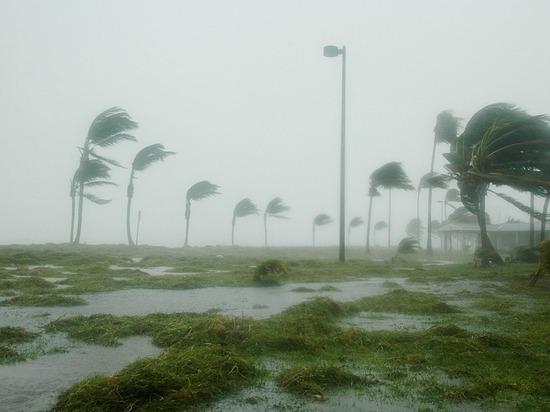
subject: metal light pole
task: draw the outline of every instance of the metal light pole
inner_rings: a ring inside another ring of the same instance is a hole
[[[345,101],[346,53],[346,47],[338,48],[337,46],[329,45],[324,47],[323,51],[324,57],[337,57],[338,55],[342,55],[342,86],[341,109],[341,136],[340,159],[340,199],[339,246],[339,262],[345,262]]]

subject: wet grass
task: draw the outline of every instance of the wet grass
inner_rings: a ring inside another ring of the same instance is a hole
[[[83,299],[73,296],[68,296],[57,294],[26,294],[22,295],[18,295],[0,302],[0,306],[33,306],[40,307],[63,306],[74,306],[85,305],[86,303]]]
[[[0,364],[25,360],[26,356],[20,353],[11,346],[17,344],[29,342],[36,338],[37,334],[28,331],[20,327],[0,327]]]

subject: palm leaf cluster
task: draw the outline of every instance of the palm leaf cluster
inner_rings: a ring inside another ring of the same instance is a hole
[[[387,224],[385,221],[379,221],[374,225],[374,229],[375,231],[382,230],[386,229],[388,225]]]
[[[202,200],[220,194],[219,189],[221,187],[208,181],[199,181],[191,186],[187,191],[186,196],[186,208],[185,212],[186,226],[185,241],[184,245],[188,247],[189,231],[191,211],[191,201],[197,201]]]
[[[264,212],[266,216],[277,218],[287,218],[282,214],[290,210],[290,207],[284,203],[280,197],[275,197],[268,203]]]
[[[416,238],[419,242],[424,229],[424,225],[423,227],[422,222],[419,218],[412,218],[407,225],[405,230],[408,236]]]
[[[332,218],[326,214],[323,213],[316,216],[313,221],[313,225],[316,226],[323,226],[329,224],[333,222]]]
[[[362,218],[358,216],[352,218],[349,224],[350,228],[354,228],[360,226],[364,224],[364,222]]]
[[[410,180],[404,170],[400,162],[390,162],[373,171],[370,178],[371,186],[376,189],[380,188],[389,189],[414,190]]]
[[[240,218],[259,213],[259,210],[255,204],[248,198],[244,198],[235,205],[233,213],[233,218]]]
[[[397,250],[397,254],[412,254],[417,252],[420,248],[420,246],[418,240],[413,237],[406,237],[401,240],[398,245]]]
[[[140,150],[136,155],[132,163],[132,171],[143,171],[150,167],[154,162],[163,161],[167,157],[176,153],[174,152],[166,151],[164,146],[161,144],[152,144]]]

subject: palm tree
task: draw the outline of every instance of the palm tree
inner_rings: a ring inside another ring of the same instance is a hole
[[[424,229],[424,225],[423,227],[422,222],[419,218],[412,218],[407,225],[405,230],[408,236],[417,239],[418,242],[420,242],[422,233]]]
[[[353,217],[349,223],[348,230],[348,245],[350,245],[350,239],[351,229],[362,225],[364,224],[364,222],[362,218],[358,216],[354,217],[354,219]]]
[[[232,224],[232,246],[234,246],[234,235],[235,229],[236,219],[248,216],[253,214],[257,215],[259,212],[259,210],[255,204],[248,198],[244,198],[235,205],[233,213]]]
[[[369,204],[367,222],[366,248],[365,251],[366,253],[370,253],[370,236],[371,226],[372,208],[373,198],[376,197],[380,196],[380,192],[377,189],[377,188],[372,185],[372,175],[371,177],[371,186],[370,186],[368,194],[369,198]]]
[[[315,239],[316,227],[319,226],[323,226],[329,224],[333,222],[332,218],[326,214],[323,213],[318,215],[313,219],[312,230],[312,244],[314,248],[315,246]]]
[[[290,207],[284,203],[280,197],[274,197],[268,204],[264,212],[264,242],[266,249],[268,245],[267,238],[268,238],[267,233],[267,218],[270,217],[282,219],[288,218],[282,214],[290,210]]]
[[[431,190],[437,188],[445,189],[448,187],[448,183],[449,177],[445,175],[438,174],[432,173],[426,173],[421,179],[418,186],[417,191],[417,219],[421,222],[419,209],[420,203],[420,197],[421,189],[427,188]],[[431,204],[428,204],[428,221],[431,221]],[[431,225],[428,224],[428,239],[431,235]],[[416,238],[420,241],[420,236],[416,236]]]
[[[174,152],[166,151],[162,144],[152,144],[140,150],[136,155],[133,161],[127,190],[127,208],[126,225],[128,242],[129,246],[136,246],[132,240],[130,220],[131,222],[131,207],[134,190],[134,184],[135,174],[138,172],[142,172],[158,161],[162,161],[167,157],[176,153]]]
[[[376,189],[380,187],[389,190],[388,219],[388,248],[390,247],[391,241],[391,189],[414,190],[414,188],[411,184],[410,180],[403,169],[401,163],[397,162],[390,162],[373,171],[370,177],[371,187]]]
[[[542,196],[546,194],[550,185],[550,177],[546,174],[550,144],[550,129],[546,116],[532,116],[512,105],[504,103],[497,103],[483,108],[474,115],[452,149],[445,157],[451,163],[446,167],[458,181],[463,205],[478,217],[478,223],[480,227],[482,248],[485,249],[481,264],[486,266],[490,260],[496,263],[503,262],[488,237],[485,218],[485,198],[490,185],[506,185],[519,190],[528,191]]]
[[[398,245],[397,250],[397,254],[411,254],[415,253],[419,250],[420,246],[418,240],[413,237],[406,237],[401,240]]]
[[[187,247],[188,245],[188,238],[190,222],[191,210],[191,202],[200,200],[214,196],[220,194],[220,192],[218,192],[219,186],[208,181],[199,181],[193,185],[187,190],[186,197],[186,205],[185,214],[186,224],[185,241],[184,246]]]
[[[386,229],[387,227],[388,226],[386,222],[381,220],[381,221],[376,222],[376,223],[374,226],[374,243],[376,246],[376,233],[377,231]]]
[[[116,166],[120,166],[117,162],[99,155],[95,150],[98,149],[109,147],[123,141],[136,141],[136,138],[127,132],[138,127],[137,123],[132,120],[125,110],[117,107],[113,107],[101,113],[95,118],[90,127],[83,146],[80,150],[81,154],[79,167],[75,175],[78,179],[73,179],[71,192],[78,196],[78,210],[76,234],[73,240],[73,244],[78,245],[80,241],[81,235],[83,212],[83,206],[85,183],[84,178],[86,174],[83,170],[90,158],[108,164]],[[75,213],[73,208],[72,215]]]

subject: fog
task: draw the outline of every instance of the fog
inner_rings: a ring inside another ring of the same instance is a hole
[[[317,231],[318,244],[336,245],[337,239],[341,59],[323,58],[322,47],[327,44],[346,45],[348,54],[347,91],[347,220],[356,215],[366,217],[368,175],[387,161],[401,161],[415,186],[429,168],[435,116],[447,108],[466,120],[483,105],[503,101],[514,103],[534,114],[550,113],[550,63],[548,22],[550,5],[547,1],[317,1],[77,1],[1,0],[0,5],[0,91],[2,160],[0,164],[0,244],[68,242],[70,226],[69,182],[79,162],[79,149],[95,116],[111,106],[123,106],[138,124],[137,143],[127,142],[102,152],[128,166],[138,150],[149,144],[161,143],[178,154],[140,174],[135,182],[134,217],[142,210],[141,244],[183,246],[185,230],[185,194],[189,186],[203,179],[220,185],[222,195],[194,203],[190,234],[190,245],[230,244],[232,211],[236,201],[249,196],[262,210],[270,199],[280,195],[291,208],[289,219],[270,221],[271,245],[310,245],[312,218],[319,213],[329,213],[336,222]],[[113,201],[106,206],[85,203],[82,243],[124,243],[128,169],[114,169],[112,178],[120,186],[96,191]],[[393,193],[392,243],[403,237],[406,223],[416,215],[416,193]],[[241,245],[263,245],[262,217],[253,215],[237,222],[236,242]],[[495,222],[511,217],[527,220],[526,216],[502,201],[488,196],[488,211]],[[375,200],[373,220],[387,219],[387,191]],[[439,218],[443,190],[434,192],[434,218]],[[435,171],[443,171],[445,145],[439,145]],[[352,244],[364,244],[365,227],[354,231]]]

